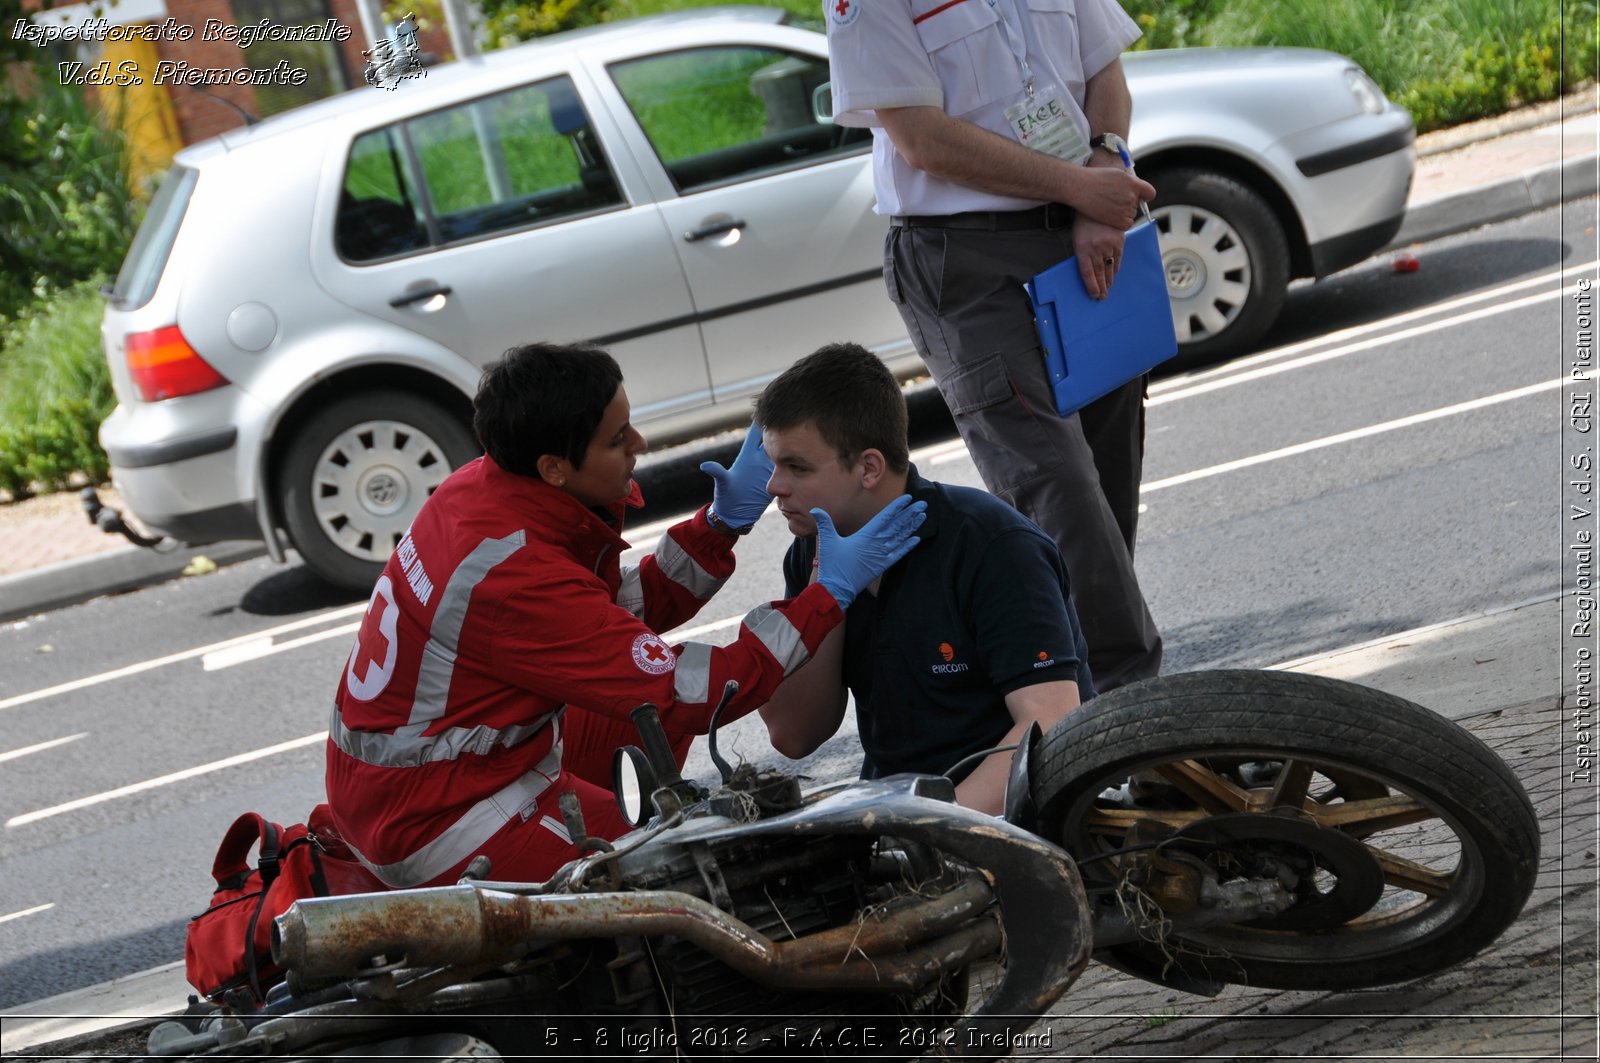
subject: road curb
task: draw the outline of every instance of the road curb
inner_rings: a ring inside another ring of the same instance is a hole
[[[132,590],[179,577],[196,558],[205,557],[222,567],[265,555],[265,544],[251,541],[228,541],[195,547],[188,547],[166,552],[130,546],[84,558],[73,559],[0,579],[0,622],[14,620],[56,608],[82,603],[95,597]]]
[[[1576,199],[1595,196],[1600,189],[1600,153],[1591,153],[1541,167],[1482,186],[1424,202],[1408,208],[1402,226],[1385,251],[1431,240],[1517,217]]]
[[[157,1023],[182,1013],[186,996],[193,992],[187,983],[182,960],[145,971],[119,977],[105,983],[0,1011],[0,1026],[4,1031],[0,1051],[9,1056],[27,1052],[47,1044],[51,1056],[72,1055],[110,1037],[136,1032],[148,1033]]]

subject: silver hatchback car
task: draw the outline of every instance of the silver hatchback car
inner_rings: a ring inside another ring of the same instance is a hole
[[[112,290],[102,336],[120,404],[100,429],[117,488],[142,522],[182,541],[261,538],[280,561],[288,544],[328,581],[365,589],[437,483],[478,451],[468,424],[481,367],[518,342],[590,340],[610,348],[624,367],[637,424],[657,443],[688,438],[748,417],[748,399],[796,358],[831,340],[861,341],[907,377],[921,366],[880,280],[885,219],[874,214],[868,138],[817,115],[828,77],[825,39],[764,8],[693,11],[571,33],[432,70],[389,91],[355,90],[184,150],[165,179]],[[1413,167],[1413,125],[1349,59],[1320,51],[1198,51],[1127,55],[1139,172],[1159,189],[1156,212],[1181,346],[1201,354],[1247,347],[1273,323],[1291,276],[1322,276],[1368,256],[1398,229]]]

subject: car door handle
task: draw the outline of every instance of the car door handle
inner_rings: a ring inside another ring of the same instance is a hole
[[[447,285],[434,285],[423,288],[411,290],[390,300],[389,305],[395,308],[401,308],[439,296],[447,296],[451,294],[453,289]]]
[[[688,242],[697,242],[704,239],[743,229],[748,223],[742,219],[729,219],[729,220],[710,223],[684,233],[684,239]]]

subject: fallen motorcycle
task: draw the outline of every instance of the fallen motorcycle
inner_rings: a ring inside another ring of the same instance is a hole
[[[1540,836],[1532,805],[1508,767],[1466,730],[1407,701],[1348,683],[1288,673],[1228,671],[1169,676],[1125,687],[1072,712],[1047,735],[1032,734],[1014,754],[1005,819],[959,808],[948,778],[916,775],[803,790],[795,774],[727,764],[710,744],[723,780],[709,792],[678,774],[653,707],[636,712],[644,749],[618,751],[619,801],[634,789],[650,796],[650,812],[628,807],[640,828],[612,844],[587,837],[573,802],[567,825],[584,854],[544,883],[488,882],[481,860],[457,886],[299,901],[275,923],[273,954],[288,976],[257,1009],[202,1004],[151,1034],[150,1054],[168,1057],[474,1057],[622,1055],[705,1058],[745,1055],[994,1058],[1050,1040],[1032,1027],[1093,958],[1160,984],[1213,995],[1226,984],[1303,989],[1350,989],[1418,977],[1462,962],[1492,943],[1518,915],[1535,882]]]

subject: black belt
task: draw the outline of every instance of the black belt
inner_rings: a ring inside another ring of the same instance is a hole
[[[1069,227],[1075,211],[1065,204],[1051,203],[1039,207],[1018,211],[980,212],[967,212],[945,215],[895,215],[890,218],[890,225],[911,228],[939,228],[985,230],[993,231],[1035,229],[1056,230]]]

